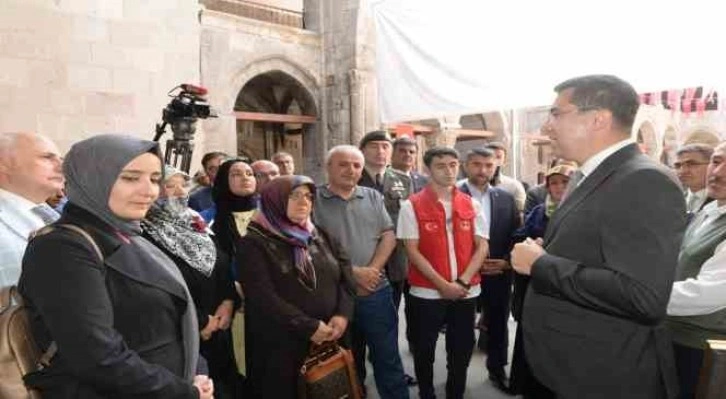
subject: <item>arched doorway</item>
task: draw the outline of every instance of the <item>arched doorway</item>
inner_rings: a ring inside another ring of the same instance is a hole
[[[676,152],[678,148],[678,136],[676,130],[673,126],[667,127],[664,135],[663,144],[663,148],[661,156],[661,162],[667,166],[672,167],[676,159]]]
[[[657,135],[654,127],[651,121],[645,120],[640,126],[637,131],[636,140],[643,153],[650,156],[655,159],[659,159],[660,146],[657,139]]]
[[[313,96],[298,80],[286,73],[278,70],[273,70],[255,76],[244,85],[237,96],[234,108],[236,118],[237,146],[239,155],[245,155],[253,159],[270,159],[273,154],[280,151],[288,152],[293,156],[296,166],[296,173],[304,173],[305,158],[314,153],[315,125],[317,118],[317,110]]]

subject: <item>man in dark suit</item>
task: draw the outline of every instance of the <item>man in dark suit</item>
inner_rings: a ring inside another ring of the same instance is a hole
[[[571,178],[565,198],[550,220],[542,246],[531,240],[515,245],[511,262],[517,272],[531,277],[525,300],[523,325],[526,359],[535,377],[558,398],[672,398],[678,395],[671,344],[663,323],[686,220],[684,199],[674,175],[641,153],[630,135],[639,103],[637,94],[630,84],[614,76],[595,75],[571,79],[554,87],[558,94],[543,129],[550,136],[557,155],[577,162],[582,167]]]
[[[508,385],[504,367],[507,363],[508,347],[508,327],[512,282],[512,274],[509,262],[510,252],[513,246],[513,235],[519,225],[520,218],[513,195],[501,188],[492,186],[489,183],[495,172],[497,165],[494,152],[486,148],[475,148],[467,154],[464,167],[468,178],[458,184],[460,190],[469,195],[479,203],[487,224],[489,239],[489,257],[485,261],[482,269],[483,277],[481,285],[482,291],[480,298],[482,309],[483,323],[487,336],[485,347],[487,354],[486,362],[489,378],[498,389],[508,391]]]

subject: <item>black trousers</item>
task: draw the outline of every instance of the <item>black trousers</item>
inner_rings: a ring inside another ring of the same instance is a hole
[[[482,291],[480,298],[483,317],[483,322],[488,334],[487,349],[487,356],[486,365],[488,370],[495,371],[504,367],[508,362],[508,325],[510,310],[510,305],[512,290],[512,275],[511,271],[506,271],[500,275],[484,276],[481,285]]]
[[[446,328],[447,375],[446,394],[447,399],[459,399],[463,398],[466,385],[467,371],[473,350],[474,340],[474,322],[476,306],[476,298],[461,300],[423,299],[410,295],[409,298],[411,335],[413,345],[414,367],[419,386],[419,394],[421,399],[435,398],[433,383],[433,366],[435,358],[435,349],[441,327],[445,324]]]
[[[704,355],[703,350],[682,345],[674,342],[673,345],[677,372],[680,388],[680,394],[679,398],[684,399],[693,399],[695,395],[701,368],[703,363]]]

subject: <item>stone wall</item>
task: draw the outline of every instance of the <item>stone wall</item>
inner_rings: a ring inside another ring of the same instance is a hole
[[[298,81],[315,101],[316,114],[321,122],[314,125],[305,135],[304,152],[304,171],[318,171],[321,166],[325,148],[325,118],[320,105],[322,78],[321,45],[320,35],[315,32],[251,19],[206,9],[202,14],[201,47],[201,77],[203,84],[210,89],[209,101],[220,111],[220,118],[204,121],[206,135],[205,148],[237,153],[237,124],[233,113],[236,98],[246,83],[258,75],[272,71],[281,71]]]
[[[83,1],[61,0],[3,0],[0,15],[0,95],[0,131],[32,130],[51,136],[65,153],[73,142],[100,132],[130,132],[141,137],[151,138],[162,109],[168,102],[167,92],[178,83],[199,81],[199,28],[196,2],[187,0],[91,0]]]

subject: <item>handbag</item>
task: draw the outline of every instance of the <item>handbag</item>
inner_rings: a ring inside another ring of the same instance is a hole
[[[319,345],[313,344],[309,353],[300,370],[299,399],[360,399],[362,394],[355,368],[354,359],[351,351],[343,348],[336,342],[329,342]]]
[[[58,350],[57,344],[53,340],[43,353],[38,347],[32,333],[26,307],[22,297],[15,286],[0,288],[0,399],[41,399],[41,393],[33,382],[38,380],[43,371],[48,367]],[[31,239],[48,233],[59,227],[76,232],[91,244],[99,258],[103,261],[103,253],[90,235],[80,227],[68,223],[44,227],[32,234]]]

